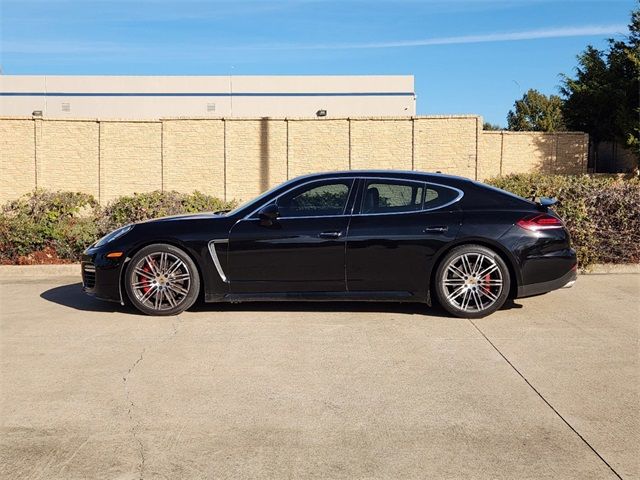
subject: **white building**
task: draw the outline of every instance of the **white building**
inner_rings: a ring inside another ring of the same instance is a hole
[[[149,119],[172,117],[310,117],[318,116],[339,117],[382,116],[415,116],[414,76],[24,76],[0,75],[0,116],[25,116],[40,115],[49,118]]]

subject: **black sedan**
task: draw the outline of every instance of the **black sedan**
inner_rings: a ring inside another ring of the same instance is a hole
[[[551,200],[531,201],[465,178],[410,171],[350,171],[309,175],[289,181],[228,212],[174,216],[128,225],[110,233],[85,250],[82,261],[83,291],[102,299],[121,302],[130,301],[138,310],[151,315],[175,315],[190,307],[201,295],[205,302],[232,302],[276,300],[343,300],[433,302],[434,298],[452,315],[468,318],[484,317],[500,308],[507,299],[536,295],[573,284],[576,278],[576,255],[562,221],[549,208]]]

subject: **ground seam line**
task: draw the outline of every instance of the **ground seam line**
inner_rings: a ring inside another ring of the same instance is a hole
[[[621,476],[597,451],[552,405],[529,381],[513,364],[497,347],[471,319],[468,319],[473,326],[508,364],[526,383],[544,402],[578,437],[582,440],[584,444],[588,446],[590,450],[594,452],[601,461],[613,472],[615,476],[621,480],[624,480]]]

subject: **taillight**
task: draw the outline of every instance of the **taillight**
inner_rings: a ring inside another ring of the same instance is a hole
[[[527,230],[534,231],[563,228],[565,226],[560,219],[548,214],[537,214],[539,215],[529,216],[522,219],[517,222],[518,226]]]

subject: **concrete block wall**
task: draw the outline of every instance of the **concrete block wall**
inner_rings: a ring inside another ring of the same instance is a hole
[[[478,166],[478,179],[483,180],[493,176],[517,173],[537,172],[553,174],[568,174],[587,173],[588,134],[577,132],[544,133],[538,132],[484,131],[479,142],[480,158]]]
[[[328,119],[166,119],[154,121],[108,120],[68,120],[0,118],[0,204],[38,188],[81,191],[92,194],[103,204],[122,195],[156,190],[199,191],[227,199],[246,200],[290,178],[313,172],[355,169],[395,169],[437,171],[483,180],[493,176],[519,172],[574,173],[586,172],[588,137],[582,133],[494,132],[482,131],[482,117],[469,116],[387,117]]]

